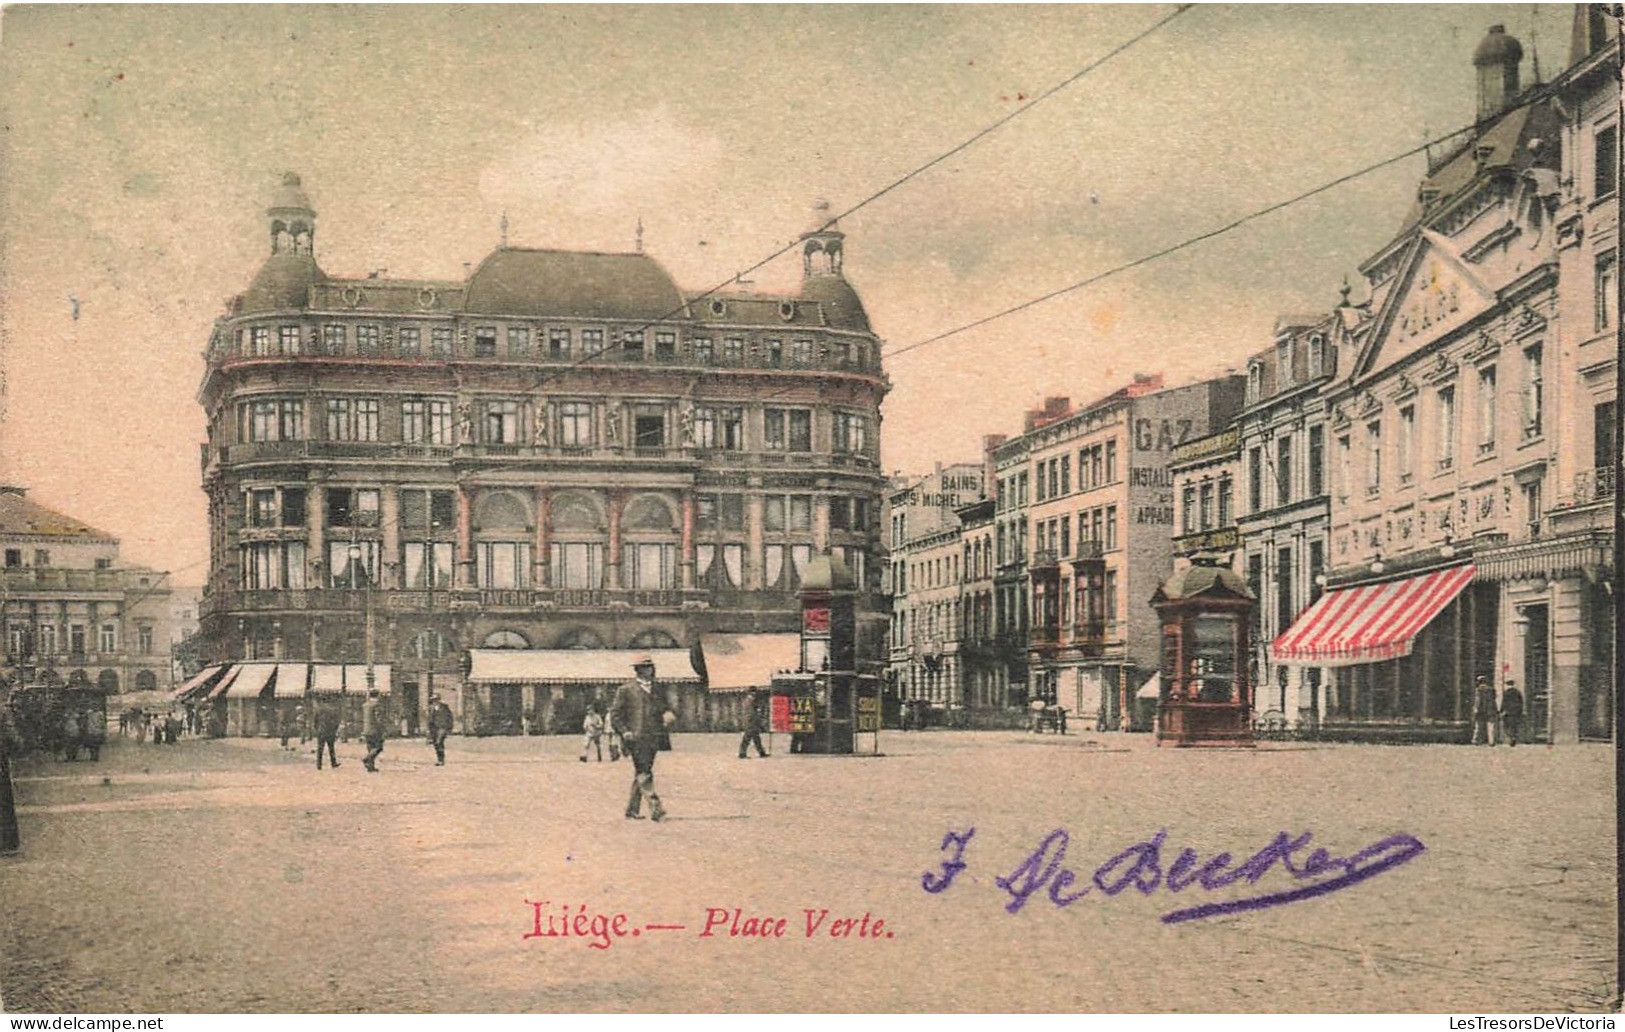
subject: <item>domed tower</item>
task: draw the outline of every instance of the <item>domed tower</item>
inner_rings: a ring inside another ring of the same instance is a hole
[[[839,229],[837,221],[830,216],[830,205],[826,200],[814,204],[812,225],[801,236],[804,270],[801,297],[819,304],[827,324],[834,328],[870,332],[870,326],[861,301],[843,275],[844,235]]]
[[[314,227],[316,214],[302,188],[300,175],[287,171],[267,213],[271,235],[272,255],[286,253],[309,255],[313,254]]]
[[[1482,121],[1493,118],[1507,109],[1516,99],[1520,93],[1519,67],[1523,53],[1521,45],[1517,39],[1507,34],[1503,25],[1493,25],[1475,50],[1472,61],[1477,73],[1478,91],[1478,120]]]

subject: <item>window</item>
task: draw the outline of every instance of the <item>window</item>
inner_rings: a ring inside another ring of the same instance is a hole
[[[1290,627],[1296,613],[1293,597],[1293,554],[1291,548],[1283,547],[1278,550],[1276,564],[1276,621],[1274,633],[1278,634]]]
[[[551,359],[568,359],[571,352],[571,330],[563,328],[553,328],[548,331],[548,354]]]
[[[151,655],[154,651],[154,631],[150,625],[142,625],[137,628],[138,637],[137,650],[140,655]]]
[[[38,646],[38,652],[43,655],[54,655],[57,651],[57,626],[49,622],[39,625],[36,635]]]
[[[769,408],[764,410],[764,447],[770,450],[801,452],[811,451],[811,410]]]
[[[1594,137],[1594,159],[1593,200],[1613,195],[1616,191],[1618,183],[1618,145],[1617,126],[1608,126],[1597,131]]]
[[[1539,437],[1543,430],[1543,346],[1537,342],[1523,350],[1525,378],[1524,387],[1523,435],[1525,439]]]
[[[485,406],[485,444],[517,444],[520,440],[520,423],[519,402],[512,400],[488,401]]]
[[[257,357],[263,357],[268,355],[270,350],[270,332],[268,327],[255,327],[250,330],[251,350],[251,355]]]
[[[624,331],[622,342],[622,349],[624,357],[630,360],[642,361],[645,356],[645,333],[641,330]]]
[[[1104,449],[1104,483],[1114,483],[1118,480],[1117,471],[1117,442],[1114,438],[1105,442]],[[1080,469],[1080,480],[1083,474]]]
[[[1116,505],[1106,507],[1104,515],[1104,540],[1103,549],[1108,550],[1115,550],[1118,546],[1118,509]],[[1224,483],[1228,488],[1228,480]],[[1227,495],[1221,495],[1222,499]]]
[[[102,623],[99,629],[99,651],[103,653],[112,653],[117,651],[117,625],[112,623]]]
[[[475,546],[476,560],[476,579],[479,588],[496,590],[525,588],[530,586],[530,546],[528,542],[480,542]]]
[[[278,509],[276,491],[272,489],[258,489],[248,492],[248,525],[257,528],[274,527],[278,525]]]
[[[447,587],[451,585],[453,562],[453,542],[436,540],[417,540],[403,542],[404,571],[407,588]],[[433,562],[425,563],[425,556],[432,551]],[[424,533],[419,527],[417,533]]]
[[[95,569],[102,570],[112,569],[112,560],[107,557],[97,557],[94,561],[95,565]]]
[[[1233,508],[1233,483],[1230,477],[1226,476],[1220,479],[1218,487],[1217,506],[1217,526],[1222,527],[1230,526],[1234,523]]]
[[[1064,516],[1060,518],[1059,529],[1059,541],[1057,555],[1062,558],[1071,555],[1071,520],[1069,516]],[[1080,519],[1080,541],[1082,536],[1082,527]]]
[[[376,325],[361,325],[356,327],[356,345],[358,354],[367,355],[375,355],[380,353],[381,347],[380,340],[381,336],[380,327]]]
[[[1214,525],[1214,493],[1215,485],[1211,482],[1204,482],[1200,487],[1199,518],[1200,529],[1204,531],[1212,529]]]
[[[51,564],[51,555],[49,549],[35,549],[33,555],[33,565],[36,567],[49,567]]]
[[[1368,495],[1374,495],[1378,493],[1381,483],[1382,451],[1382,439],[1380,422],[1368,423],[1366,430],[1367,458],[1367,473],[1366,486]]]
[[[852,454],[864,454],[866,446],[865,420],[861,414],[836,411],[833,416],[833,451]]]
[[[1326,366],[1325,359],[1326,342],[1323,335],[1317,333],[1310,336],[1308,343],[1308,378],[1315,379],[1324,374]]]
[[[695,573],[702,583],[712,588],[736,588],[742,586],[743,578],[742,574],[744,546],[739,544],[724,544],[720,545],[702,544],[696,547]],[[721,562],[717,561],[720,553]]]
[[[277,431],[279,439],[287,441],[301,440],[305,439],[304,404],[301,399],[282,399],[277,403],[278,421]]]
[[[530,348],[531,336],[529,328],[510,326],[506,330],[507,344],[507,357],[511,359],[523,359],[530,357]]]
[[[690,342],[691,353],[694,361],[703,364],[711,364],[714,360],[714,345],[711,338],[692,338]]]
[[[379,490],[371,488],[327,488],[327,500],[328,527],[375,527],[379,525]]]
[[[1401,483],[1408,483],[1413,477],[1413,464],[1415,416],[1414,406],[1407,406],[1400,409],[1398,415],[1398,431],[1396,437],[1397,461],[1397,472]]]
[[[1324,428],[1318,425],[1308,428],[1308,460],[1307,465],[1308,491],[1309,497],[1317,497],[1325,493],[1324,472]]]
[[[1342,434],[1337,441],[1338,465],[1338,481],[1337,486],[1339,499],[1347,499],[1352,487],[1351,448],[1351,437]]]
[[[1289,436],[1280,436],[1276,442],[1277,452],[1276,475],[1276,505],[1283,505],[1291,503],[1293,495],[1293,438]]]
[[[1259,446],[1249,449],[1248,462],[1248,491],[1249,513],[1256,513],[1262,510],[1262,488],[1263,466],[1262,450]]]
[[[73,654],[82,655],[87,651],[87,634],[86,627],[81,624],[72,624],[69,628],[69,649]]]
[[[1116,570],[1108,570],[1104,573],[1103,584],[1103,615],[1106,625],[1110,626],[1116,622],[1118,610],[1117,601],[1118,590],[1117,589],[1118,575]]]
[[[677,587],[676,572],[676,545],[665,543],[635,543],[628,544],[627,587],[637,590],[652,590],[671,589]]]
[[[349,398],[327,398],[325,405],[326,418],[325,427],[325,439],[331,441],[346,441],[352,439],[351,402]]]
[[[1596,258],[1594,274],[1594,329],[1600,332],[1612,326],[1618,302],[1618,276],[1617,251],[1611,251]]]
[[[1479,372],[1478,394],[1479,398],[1479,444],[1478,449],[1481,454],[1492,452],[1495,448],[1496,428],[1496,399],[1497,383],[1496,366],[1483,367]]]
[[[342,324],[325,324],[323,328],[323,341],[324,351],[329,355],[341,355],[345,352],[346,344],[346,327]]]
[[[439,358],[447,358],[451,356],[453,347],[453,330],[449,327],[433,327],[431,331],[431,356]]]
[[[475,331],[474,350],[474,358],[494,358],[496,353],[497,332],[495,327],[477,327]]]
[[[1197,490],[1195,486],[1186,486],[1183,491],[1181,516],[1182,520],[1182,529],[1184,533],[1193,533],[1198,529],[1196,521]]]
[[[427,402],[423,399],[408,399],[401,402],[402,442],[408,444],[420,444],[427,443]]]
[[[577,543],[570,542],[552,544],[552,587],[560,589],[601,589],[604,584],[604,546],[599,543]]]
[[[1262,366],[1256,363],[1251,363],[1248,368],[1247,397],[1248,401],[1255,401],[1262,397]]]
[[[600,329],[582,329],[581,334],[582,349],[585,355],[592,356],[599,354],[604,350],[604,331]]]
[[[1440,389],[1438,393],[1438,421],[1435,445],[1435,452],[1437,468],[1444,471],[1452,467],[1455,450],[1456,425],[1455,406],[1455,389],[1452,385]]]
[[[766,364],[773,366],[783,365],[783,343],[781,339],[770,338],[763,341],[762,348],[763,357]]]
[[[655,347],[654,354],[657,361],[670,361],[676,358],[676,334],[672,331],[657,331],[655,335]]]
[[[421,330],[417,327],[404,327],[399,330],[399,352],[404,357],[417,357],[421,352]]]
[[[1293,371],[1292,367],[1293,353],[1292,340],[1288,338],[1277,342],[1276,349],[1276,383],[1277,389],[1283,389],[1293,384]]]
[[[1612,463],[1610,459],[1615,450],[1616,418],[1616,404],[1613,400],[1594,405],[1593,418],[1593,458],[1590,466],[1601,471],[1598,476],[1608,476],[1609,480],[1596,486],[1600,490],[1606,486],[1608,493],[1612,494]]]
[[[357,399],[355,406],[355,440],[363,442],[377,442],[379,438],[379,401],[375,399]]]
[[[803,339],[792,340],[790,352],[790,359],[793,364],[805,366],[813,363],[813,345],[811,340]]]
[[[1543,514],[1542,501],[1542,482],[1538,478],[1527,482],[1522,485],[1521,489],[1525,514],[1531,537],[1539,537],[1541,524]]]
[[[1320,582],[1325,568],[1325,549],[1324,542],[1316,540],[1309,543],[1308,548],[1308,587],[1309,595],[1307,603],[1312,603],[1318,599],[1322,590]]]
[[[591,403],[582,401],[565,401],[558,406],[559,420],[559,438],[561,445],[568,447],[587,447],[593,443],[593,415]]]
[[[662,448],[665,444],[665,413],[662,408],[649,406],[639,406],[633,413],[634,446],[640,448]]]
[[[6,568],[18,568],[22,566],[22,550],[17,548],[7,548],[5,551],[5,558],[4,563]]]
[[[281,525],[285,527],[300,527],[305,525],[308,519],[307,506],[307,492],[305,488],[290,488],[281,489]]]
[[[738,363],[742,361],[744,356],[744,339],[739,337],[728,337],[723,339],[723,350],[722,357],[725,362],[732,363]]]
[[[278,342],[277,353],[282,356],[293,356],[299,354],[300,348],[300,331],[298,326],[290,325],[286,325],[278,327]]]
[[[1064,496],[1071,493],[1071,470],[1070,455],[1060,457],[1060,494]]]
[[[728,407],[696,406],[694,410],[695,446],[704,449],[739,451],[743,449],[743,412],[741,408]]]

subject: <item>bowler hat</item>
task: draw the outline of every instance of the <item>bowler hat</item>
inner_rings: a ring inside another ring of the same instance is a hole
[[[652,656],[647,653],[641,653],[634,658],[632,665],[634,669],[645,666],[653,667],[655,664]]]

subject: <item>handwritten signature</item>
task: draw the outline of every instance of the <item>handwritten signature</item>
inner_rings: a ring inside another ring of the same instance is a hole
[[[1162,856],[1168,834],[1166,829],[1132,845],[1098,866],[1087,883],[1064,864],[1072,836],[1060,827],[1046,836],[1036,849],[1007,875],[996,877],[993,882],[1011,897],[1004,907],[1011,915],[1020,911],[1032,897],[1043,890],[1056,908],[1068,907],[1095,890],[1111,898],[1131,888],[1149,897],[1160,890],[1177,894],[1193,886],[1210,893],[1240,883],[1255,885],[1277,867],[1301,885],[1237,899],[1208,902],[1163,913],[1160,921],[1170,924],[1294,903],[1342,890],[1403,864],[1425,851],[1422,841],[1408,834],[1395,834],[1346,857],[1337,857],[1319,846],[1310,851],[1312,831],[1293,837],[1284,831],[1240,864],[1226,851],[1202,861],[1195,850],[1185,846],[1166,867]],[[946,832],[939,849],[950,854],[936,871],[925,871],[920,882],[927,893],[944,893],[968,866],[964,856],[976,829]]]

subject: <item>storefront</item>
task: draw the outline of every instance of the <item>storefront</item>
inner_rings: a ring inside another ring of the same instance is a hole
[[[695,669],[688,650],[667,648],[646,650],[522,649],[470,649],[465,698],[472,710],[466,717],[466,732],[481,735],[560,734],[579,733],[589,705],[609,706],[616,688],[633,677],[632,660],[647,653],[655,662],[657,683],[667,692],[668,700],[678,718],[677,730],[702,730],[706,723],[706,704],[702,678]]]

